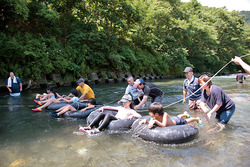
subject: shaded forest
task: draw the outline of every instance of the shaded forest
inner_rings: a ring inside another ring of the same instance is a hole
[[[209,72],[213,73],[217,71],[235,56],[250,54],[250,30],[245,21],[246,17],[235,11],[230,12],[222,8],[214,8],[204,7],[195,0],[184,4],[178,0],[0,0],[0,17],[1,21],[0,28],[0,54],[1,58],[0,67],[0,77],[4,78],[8,76],[9,71],[14,71],[17,76],[37,80],[42,76],[54,73],[76,77],[93,72],[107,71],[139,73],[174,74],[181,74],[186,65],[194,68],[195,72]],[[231,64],[223,72],[235,72],[239,67]],[[249,63],[250,57],[243,58]]]

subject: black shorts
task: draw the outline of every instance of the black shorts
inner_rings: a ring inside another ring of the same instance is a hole
[[[187,121],[185,119],[178,117],[172,117],[170,118],[176,122],[176,125],[182,125],[187,124]]]

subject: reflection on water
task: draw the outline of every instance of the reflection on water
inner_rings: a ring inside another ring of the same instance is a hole
[[[249,136],[250,138],[248,115],[250,98],[249,83],[241,84],[236,84],[234,75],[227,77],[216,77],[212,82],[221,87],[233,100],[236,104],[236,111],[231,120],[224,131],[216,134],[207,132],[216,125],[216,120],[212,119],[208,121],[205,120],[204,114],[196,111],[189,111],[191,115],[201,117],[204,122],[204,126],[198,127],[200,132],[198,138],[190,142],[177,145],[163,145],[145,141],[132,135],[130,131],[112,131],[106,130],[97,135],[89,136],[78,132],[78,125],[86,125],[86,120],[68,119],[56,119],[51,117],[48,111],[38,112],[33,112],[30,110],[36,106],[33,101],[35,95],[34,90],[23,92],[21,97],[17,99],[11,99],[9,96],[1,95],[0,106],[0,167],[15,166],[73,166],[80,167],[87,166],[179,166],[248,166],[249,162],[248,157],[249,153]],[[101,84],[92,86],[99,101],[106,105],[116,105],[125,90],[126,83],[120,83],[116,84]],[[166,80],[150,81],[159,85],[164,91],[164,96],[163,104],[167,105],[179,100],[182,98],[182,84],[184,79],[175,79],[171,80]],[[176,115],[181,113],[188,109],[187,104],[183,105],[180,103],[165,109],[170,115]],[[71,88],[58,88],[57,91],[61,94],[67,94]],[[40,94],[45,90],[35,90]],[[142,115],[147,115],[147,112],[143,112]]]

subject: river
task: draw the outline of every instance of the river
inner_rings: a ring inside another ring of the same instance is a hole
[[[49,111],[35,112],[30,110],[37,106],[33,101],[36,93],[42,93],[46,90],[28,90],[23,92],[20,98],[12,98],[5,93],[0,93],[0,167],[13,167],[26,166],[31,167],[56,166],[65,167],[72,166],[76,167],[91,166],[118,166],[122,167],[133,166],[172,166],[176,167],[193,166],[205,167],[210,166],[249,166],[250,144],[250,120],[249,122],[250,85],[249,81],[242,84],[237,84],[235,80],[235,75],[221,76],[213,78],[213,84],[220,86],[232,99],[236,104],[236,110],[229,123],[225,129],[219,133],[209,133],[208,130],[214,127],[216,123],[213,115],[211,120],[206,121],[203,113],[196,111],[189,111],[191,115],[202,117],[205,126],[199,127],[199,136],[194,140],[187,143],[175,145],[159,144],[145,141],[135,136],[129,131],[112,131],[106,130],[97,135],[91,136],[77,132],[79,125],[86,126],[86,120],[74,119],[54,118],[49,115]],[[117,102],[121,97],[125,90],[127,83],[117,83],[113,84],[105,84],[91,85],[99,101],[106,105],[117,105]],[[149,80],[160,86],[164,92],[164,96],[163,105],[165,106],[181,99],[182,97],[182,85],[184,78],[180,79],[162,80]],[[186,102],[185,106],[179,103],[165,109],[172,117],[183,112],[189,108]],[[55,89],[61,94],[66,94],[70,91],[71,87]],[[147,115],[147,112],[143,112],[142,115]]]

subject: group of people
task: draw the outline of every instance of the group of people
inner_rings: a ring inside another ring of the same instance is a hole
[[[149,82],[144,82],[144,80],[140,78],[135,81],[132,76],[127,78],[128,85],[124,95],[118,103],[123,103],[123,107],[110,107],[104,106],[97,110],[102,111],[106,109],[118,111],[116,115],[112,115],[108,113],[101,112],[87,127],[80,127],[79,130],[88,133],[97,133],[108,126],[109,122],[113,120],[119,119],[123,120],[142,117],[135,110],[145,106],[149,97],[151,97],[151,103],[148,108],[149,114],[151,117],[151,121],[143,120],[139,123],[148,123],[148,127],[152,128],[154,124],[162,127],[189,123],[194,121],[201,123],[201,118],[193,118],[187,113],[180,114],[175,118],[169,117],[169,114],[163,112],[163,107],[161,103],[163,98],[164,93],[159,86]],[[186,78],[183,83],[183,105],[189,98],[189,109],[202,111],[207,114],[207,119],[211,118],[212,114],[216,112],[216,117],[218,120],[220,129],[219,131],[223,129],[235,111],[235,104],[220,87],[213,85],[211,80],[207,75],[203,75],[197,78],[193,75],[193,69],[190,67],[186,67],[184,71]],[[88,102],[88,107],[81,110],[83,112],[87,109],[95,107],[96,104],[94,91],[86,84],[84,79],[82,77],[77,81],[78,85],[75,90],[73,88],[68,96],[65,95],[61,96],[50,88],[47,89],[47,94],[43,96],[39,96],[40,100],[35,100],[35,102],[41,106],[31,110],[36,111],[42,111],[42,109],[48,106],[52,103],[58,103],[63,100],[69,103],[76,102]],[[6,85],[10,92],[22,92],[22,85],[21,80],[17,77],[15,77],[13,72],[11,72]],[[250,75],[250,66],[245,63],[241,58],[236,56],[232,61],[239,65]],[[58,116],[68,111],[77,110],[69,104],[57,110]],[[81,92],[81,96],[78,99],[78,93]],[[97,129],[91,129],[96,125]],[[182,118],[189,118],[186,120]],[[102,121],[102,124],[98,124]],[[210,108],[209,110],[206,105]]]

